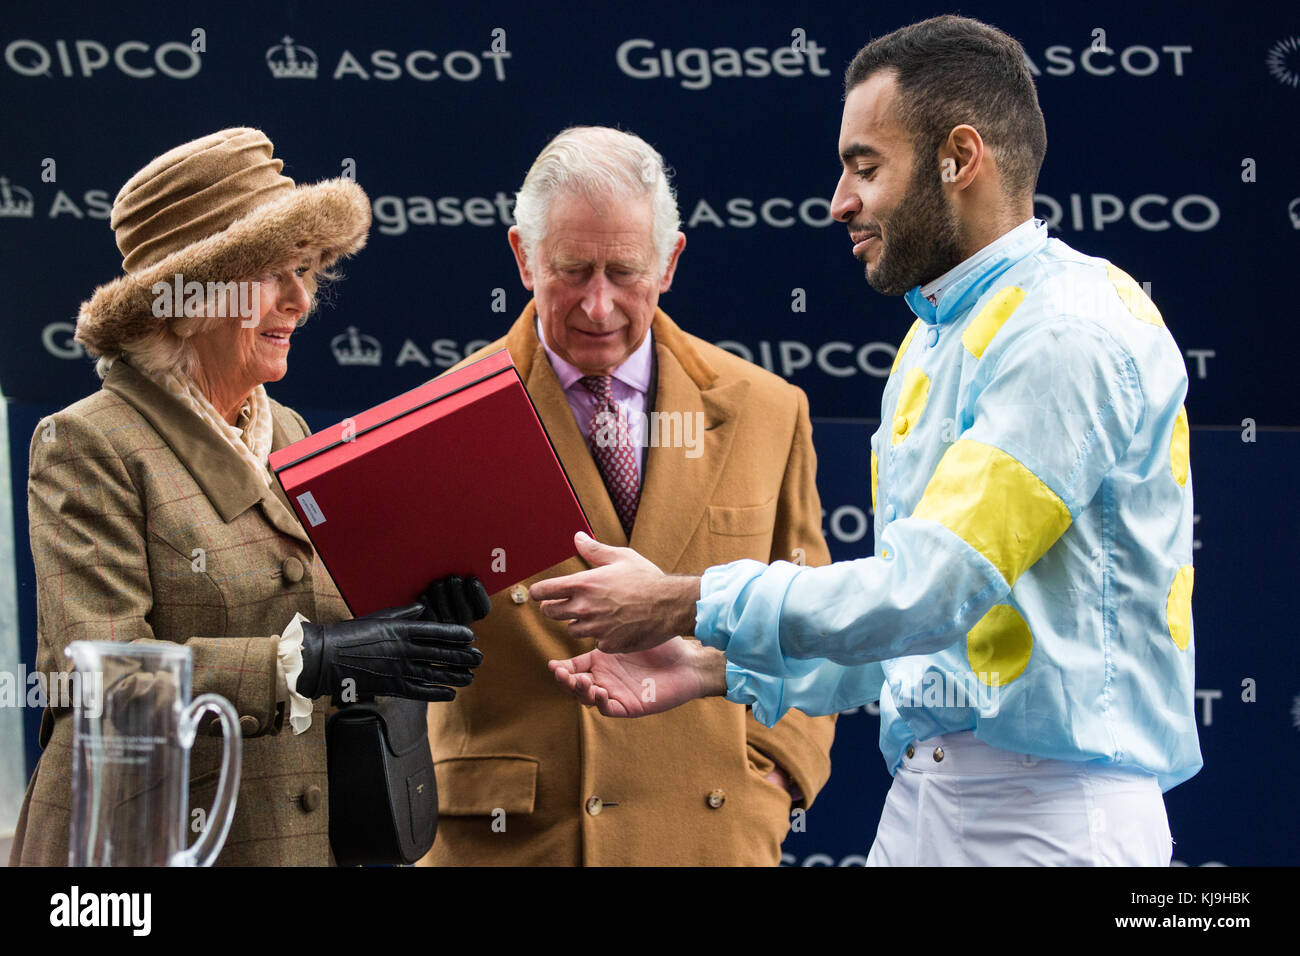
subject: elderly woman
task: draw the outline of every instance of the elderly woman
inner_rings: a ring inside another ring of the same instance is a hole
[[[98,361],[103,388],[43,421],[31,446],[29,485],[30,536],[37,575],[39,671],[64,670],[64,650],[71,640],[164,641],[186,645],[193,653],[193,693],[216,692],[234,704],[243,734],[243,768],[236,813],[219,864],[330,864],[324,720],[329,699],[351,679],[356,692],[448,701],[481,660],[468,627],[436,622],[425,604],[350,621],[348,610],[266,465],[269,453],[309,434],[301,416],[267,397],[264,384],[285,376],[291,339],[312,309],[318,282],[334,261],[363,247],[370,222],[369,200],[357,184],[341,179],[295,188],[262,131],[239,128],[202,137],[159,156],[127,182],[115,199],[111,219],[126,274],[101,288],[80,309],[76,337]],[[11,863],[61,866],[68,861],[73,713],[53,706],[42,715],[41,756],[19,816]],[[192,751],[190,807],[211,806],[221,741],[201,736]],[[486,598],[466,587],[451,603],[480,606]]]

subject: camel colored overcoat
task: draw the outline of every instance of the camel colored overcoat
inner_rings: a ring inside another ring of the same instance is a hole
[[[546,666],[549,658],[567,658],[590,649],[592,642],[572,639],[563,625],[546,617],[515,588],[494,595],[491,614],[473,626],[485,659],[470,687],[460,690],[454,703],[430,706],[429,719],[440,801],[439,835],[425,865],[775,865],[792,819],[788,793],[763,779],[776,761],[795,779],[809,804],[829,777],[834,718],[811,718],[794,710],[773,729],[763,727],[741,706],[716,698],[697,701],[661,715],[634,720],[606,718],[561,690]],[[657,373],[651,409],[704,422],[697,447],[647,447],[641,499],[630,543],[624,534],[609,495],[535,330],[535,307],[531,302],[507,334],[465,361],[508,348],[599,540],[635,549],[669,573],[692,573],[741,558],[827,563],[807,401],[803,392],[777,376],[684,332],[659,310],[652,323]],[[587,565],[576,557],[522,583],[581,570]]]

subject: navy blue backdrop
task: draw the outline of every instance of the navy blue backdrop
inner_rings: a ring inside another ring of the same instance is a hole
[[[687,329],[781,373],[810,395],[828,537],[836,559],[868,555],[871,541],[867,454],[885,376],[911,317],[903,302],[871,293],[827,204],[835,183],[842,68],[868,38],[937,12],[961,12],[999,25],[1024,43],[1047,121],[1049,144],[1035,209],[1068,244],[1114,261],[1147,287],[1186,355],[1199,540],[1195,598],[1198,704],[1206,769],[1167,796],[1177,862],[1293,865],[1300,849],[1294,822],[1300,675],[1288,609],[1296,562],[1286,557],[1300,527],[1287,483],[1300,465],[1300,400],[1293,382],[1295,304],[1286,291],[1300,251],[1297,115],[1300,110],[1300,15],[1169,3],[1141,9],[1112,0],[1064,11],[1057,2],[866,5],[836,0],[809,11],[794,3],[585,5],[492,0],[466,12],[461,6],[236,2],[187,7],[176,3],[89,8],[59,3],[11,5],[0,27],[0,84],[5,120],[0,146],[0,271],[7,308],[0,348],[0,390],[7,396],[17,535],[21,649],[29,666],[35,656],[34,593],[23,496],[29,439],[41,417],[98,387],[89,361],[71,339],[77,304],[121,269],[107,220],[113,196],[128,176],[169,146],[230,125],[262,127],[298,182],[352,174],[371,195],[375,220],[368,248],[347,264],[330,302],[295,341],[289,376],[272,391],[319,428],[424,381],[506,328],[526,302],[505,238],[513,193],[544,141],[571,123],[618,125],[650,140],[673,166],[688,246],[664,308]],[[889,779],[876,746],[877,714],[866,709],[841,717],[831,784],[786,846],[786,862],[852,864],[866,857]],[[30,768],[39,713],[27,713]]]

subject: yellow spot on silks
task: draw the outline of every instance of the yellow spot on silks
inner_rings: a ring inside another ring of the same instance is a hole
[[[920,319],[916,319],[905,336],[897,350],[895,359],[891,367],[891,375],[896,371],[916,332],[921,323]]]
[[[988,611],[967,635],[967,651],[971,669],[979,680],[987,686],[1002,686],[1016,679],[1023,672],[1029,661],[1033,645],[1032,633],[1023,618],[1012,606],[996,605]]]
[[[1186,486],[1189,470],[1189,427],[1185,406],[1181,406],[1174,424],[1170,448],[1171,469],[1174,480],[1181,486]]]
[[[906,373],[895,410],[892,429],[892,444],[896,445],[904,440],[920,419],[927,401],[930,381],[927,375],[918,368],[913,368]]]
[[[1137,318],[1146,323],[1163,327],[1164,324],[1160,313],[1152,301],[1134,279],[1121,269],[1108,263],[1106,267],[1107,274],[1111,280],[1124,306]]]
[[[1007,320],[1025,299],[1026,295],[1024,290],[1014,285],[999,290],[985,305],[966,328],[962,335],[963,346],[976,358],[981,358],[988,345]]]
[[[1051,489],[1019,461],[995,447],[963,438],[949,447],[934,472],[912,516],[936,521],[965,541],[994,565],[1010,586],[1039,559],[1073,522],[1066,505]]]
[[[1181,650],[1187,650],[1191,637],[1191,602],[1194,579],[1194,570],[1192,565],[1183,565],[1176,573],[1170,588],[1166,610],[1169,633],[1176,646]]]
[[[871,453],[870,464],[871,500],[873,513],[876,509],[878,480],[878,458],[874,450]]]

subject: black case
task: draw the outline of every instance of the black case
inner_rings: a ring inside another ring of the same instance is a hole
[[[413,864],[429,851],[436,836],[438,803],[435,778],[427,731],[427,702],[397,698],[378,698],[344,705],[327,719],[326,734],[329,787],[329,836],[335,859],[341,865]]]

